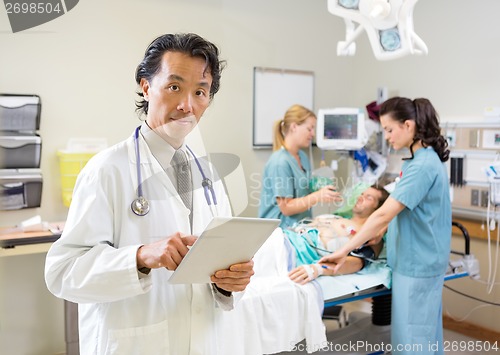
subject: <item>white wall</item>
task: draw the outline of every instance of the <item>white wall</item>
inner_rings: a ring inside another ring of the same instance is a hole
[[[459,118],[465,120],[480,116],[486,106],[500,105],[500,68],[496,64],[500,49],[500,25],[496,18],[496,12],[500,8],[500,4],[495,0],[466,1],[441,0],[437,1],[419,1],[414,8],[414,27],[416,32],[427,44],[429,51],[428,56],[409,56],[393,61],[376,61],[371,54],[366,36],[363,37],[364,43],[354,59],[357,84],[364,89],[356,91],[361,102],[369,101],[372,94],[372,88],[381,85],[387,86],[390,93],[413,97],[425,96],[431,100],[444,120]]]
[[[250,205],[244,215],[256,216],[259,175],[271,151],[252,150],[252,116],[253,66],[311,70],[315,72],[315,108],[333,106],[363,106],[374,100],[377,86],[386,85],[391,94],[429,97],[435,104],[442,117],[450,120],[480,117],[486,105],[500,105],[500,70],[496,63],[500,54],[500,24],[495,17],[500,11],[500,3],[495,0],[468,1],[460,0],[421,1],[415,7],[415,29],[430,49],[427,57],[407,57],[395,61],[381,62],[375,60],[365,35],[359,40],[356,57],[336,57],[336,42],[344,37],[344,21],[326,12],[326,0],[257,0],[250,2],[227,0],[107,0],[84,0],[65,16],[33,29],[12,35],[5,11],[0,11],[0,93],[37,93],[42,99],[41,135],[43,140],[42,163],[44,181],[42,208],[0,213],[0,226],[12,225],[39,213],[45,221],[65,220],[67,210],[61,203],[57,153],[71,137],[106,137],[111,145],[128,136],[139,122],[134,113],[135,90],[134,71],[148,43],[158,35],[168,32],[196,32],[219,45],[228,65],[223,75],[221,88],[201,125],[203,138],[209,152],[232,152],[240,157],[246,174]],[[0,335],[0,353],[52,353],[65,350],[63,334],[49,329],[61,329],[62,302],[49,297],[40,281],[43,256],[0,258]],[[500,316],[500,312],[490,307],[472,321],[500,330],[492,321]],[[57,315],[54,320],[20,310],[40,307]],[[34,295],[19,302],[11,302],[20,291]],[[21,348],[22,342],[44,334],[40,341]],[[23,319],[15,329],[12,322],[20,314]],[[4,338],[14,330],[19,336],[15,338]],[[43,304],[38,303],[37,293],[43,294]],[[16,273],[8,271],[15,264]]]

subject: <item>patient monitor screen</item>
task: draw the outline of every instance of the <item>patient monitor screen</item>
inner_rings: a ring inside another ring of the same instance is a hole
[[[326,114],[324,120],[324,139],[358,139],[358,115],[354,114]]]
[[[364,115],[359,108],[338,107],[329,109],[318,109],[318,116],[316,140],[317,145],[320,149],[343,150],[357,150],[363,147],[366,142],[366,137],[364,125]]]

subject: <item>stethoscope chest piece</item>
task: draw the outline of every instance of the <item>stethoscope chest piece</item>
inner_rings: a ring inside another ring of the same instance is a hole
[[[150,208],[149,201],[142,196],[138,196],[131,204],[131,208],[134,213],[139,216],[144,216],[149,212]]]

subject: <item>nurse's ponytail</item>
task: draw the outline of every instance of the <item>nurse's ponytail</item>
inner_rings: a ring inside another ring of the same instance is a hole
[[[447,141],[441,133],[441,129],[439,125],[439,121],[437,113],[429,100],[424,98],[418,98],[412,101],[415,105],[416,117],[416,124],[417,130],[414,139],[415,141],[421,140],[423,147],[432,146],[440,158],[443,163],[448,160],[450,151],[447,149],[448,145]]]
[[[280,149],[284,144],[284,134],[283,130],[284,124],[284,119],[280,119],[275,122],[273,128],[273,151]]]
[[[430,101],[425,98],[418,98],[414,100],[401,97],[394,97],[382,103],[380,110],[380,116],[388,114],[396,121],[403,123],[407,120],[411,120],[415,121],[415,135],[412,143],[410,147],[411,159],[414,157],[413,148],[414,144],[420,141],[424,147],[432,146],[442,162],[448,161],[450,151],[447,149],[448,145],[447,141],[441,133],[438,116],[436,111]]]
[[[275,122],[273,128],[273,151],[277,150],[285,146],[285,137],[293,123],[300,125],[304,123],[310,117],[316,118],[315,114],[310,110],[300,105],[296,104],[291,106],[286,112],[283,118]]]

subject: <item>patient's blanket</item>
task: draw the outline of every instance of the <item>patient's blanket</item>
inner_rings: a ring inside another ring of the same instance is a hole
[[[222,324],[223,335],[232,339],[232,344],[238,343],[241,345],[236,349],[226,349],[219,353],[230,355],[251,355],[272,354],[284,351],[291,351],[301,340],[306,339],[307,348],[318,349],[326,342],[326,332],[317,301],[318,291],[312,283],[302,286],[294,283],[286,277],[254,278],[246,289],[245,294],[232,311],[223,313],[224,320]]]
[[[288,276],[290,259],[290,251],[287,247],[282,230],[278,228],[254,257],[254,269],[255,273],[241,298],[237,302],[235,308],[231,311],[222,313],[219,331],[234,340],[230,342],[242,344],[236,349],[220,349],[219,353],[226,355],[253,355],[270,354],[292,350],[299,341],[306,340],[307,350],[317,350],[326,344],[326,332],[322,317],[322,311],[325,300],[350,294],[379,285],[390,287],[391,272],[385,263],[372,263],[356,274],[331,277],[323,276],[305,285],[300,285],[290,280]]]
[[[324,324],[321,317],[320,302],[322,305],[321,294],[316,285],[310,283],[304,286],[296,284],[288,278],[287,262],[288,254],[283,242],[283,234],[278,228],[254,257],[254,268],[255,274],[252,278],[242,297],[237,303],[233,310],[222,314],[221,330],[224,335],[233,339],[232,343],[241,343],[239,349],[221,349],[220,354],[235,355],[255,355],[270,354],[292,350],[297,343],[305,339],[309,348],[316,349],[326,342],[326,333]]]
[[[385,262],[372,262],[367,264],[367,266],[360,271],[354,274],[343,275],[331,277],[332,276],[321,276],[315,280],[320,286],[325,301],[351,294],[378,286],[382,285],[388,288],[391,288],[391,270]]]

